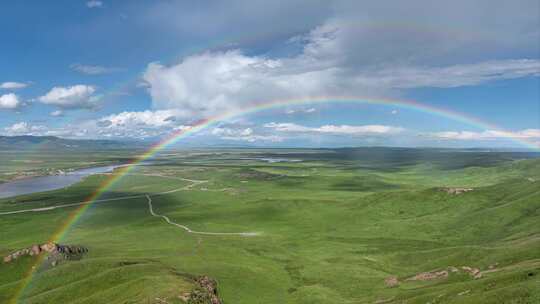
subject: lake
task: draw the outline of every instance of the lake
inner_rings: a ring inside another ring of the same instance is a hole
[[[4,198],[27,194],[54,190],[63,188],[79,182],[89,175],[101,173],[110,172],[122,165],[110,165],[108,166],[104,166],[75,170],[62,175],[53,175],[27,178],[0,184],[0,198]]]

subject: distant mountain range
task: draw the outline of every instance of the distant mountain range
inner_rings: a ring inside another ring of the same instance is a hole
[[[92,150],[131,149],[144,150],[150,148],[154,143],[161,142],[159,138],[144,140],[116,139],[115,140],[91,139],[69,139],[52,136],[38,136],[24,135],[22,136],[0,136],[0,151],[10,151],[17,150],[21,151],[34,150]],[[394,150],[444,152],[444,151],[455,152],[530,152],[538,157],[538,151],[532,151],[527,149],[509,148],[460,148],[394,147],[372,146],[358,147],[322,146],[318,147],[310,146],[297,147],[289,146],[270,146],[250,144],[206,143],[202,144],[198,143],[183,142],[172,145],[169,149],[278,149],[320,149],[362,151],[370,151],[379,150],[379,153],[385,152],[389,152]]]
[[[26,135],[22,136],[0,136],[0,150],[22,150],[39,149],[43,150],[64,149],[97,149],[101,150],[106,149],[119,149],[137,147],[144,147],[144,144],[138,142],[128,141],[106,140],[92,140],[72,139],[68,139],[51,136],[33,136]]]

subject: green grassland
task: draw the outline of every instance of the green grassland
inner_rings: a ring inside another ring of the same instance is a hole
[[[205,274],[217,280],[220,297],[228,303],[540,303],[540,160],[533,154],[450,150],[365,148],[333,150],[258,150],[254,149],[183,151],[165,153],[157,158],[155,163],[139,167],[112,187],[101,199],[118,198],[93,204],[69,231],[61,243],[85,245],[90,251],[79,261],[65,261],[54,267],[39,268],[21,298],[21,303],[184,303],[177,297],[196,288],[192,278]],[[76,207],[68,207],[45,211],[0,216],[0,255],[47,240]],[[0,200],[0,212],[57,205],[84,200],[106,179],[107,175],[95,175],[65,189]],[[0,263],[0,303],[10,301],[36,257],[24,257],[10,263]],[[467,266],[482,270],[482,277],[476,279],[464,271],[450,272],[448,277],[424,281],[406,280],[418,273],[452,268]],[[196,231],[215,232],[258,232],[256,236],[191,234],[150,214],[146,194],[151,195],[154,211]],[[471,187],[473,191],[455,195],[441,191],[441,187]],[[400,284],[389,288],[384,280],[395,275]],[[295,160],[291,162],[267,162],[267,158]],[[118,152],[116,159],[128,156]]]

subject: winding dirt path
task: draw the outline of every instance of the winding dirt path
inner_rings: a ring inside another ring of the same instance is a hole
[[[165,220],[169,224],[182,229],[189,233],[203,235],[239,236],[255,236],[260,234],[256,232],[240,232],[236,233],[228,232],[209,232],[195,231],[184,225],[179,224],[169,219],[167,216],[155,213],[153,208],[151,195],[147,194],[138,194],[140,195],[135,195],[95,200],[91,202],[87,201],[77,202],[57,205],[45,207],[25,209],[5,212],[0,212],[0,215],[8,215],[32,212],[40,212],[49,211],[62,208],[65,208],[83,205],[91,203],[103,203],[128,199],[147,197],[149,209],[151,215],[155,217],[159,217]],[[197,185],[209,182],[205,180],[197,180],[153,174],[136,174],[138,175],[142,175],[159,177],[187,181],[191,183],[191,184],[178,188],[152,194],[152,196],[156,196],[168,194],[176,192],[189,190]]]
[[[163,219],[169,224],[180,228],[184,230],[189,233],[205,235],[223,235],[228,236],[226,235],[241,236],[256,236],[260,234],[256,232],[240,232],[236,233],[230,232],[207,232],[195,231],[184,225],[180,224],[177,223],[169,219],[167,216],[155,213],[154,208],[153,210],[152,200],[150,196],[146,194],[146,197],[148,201],[149,211],[151,215],[155,217],[159,217]]]
[[[0,216],[32,212],[42,212],[46,211],[83,205],[91,203],[88,201],[82,201],[80,202],[68,203],[45,207],[25,209],[19,210],[0,212]],[[205,180],[195,180],[183,178],[151,174],[153,175],[143,174],[137,174],[142,175],[159,177],[172,179],[186,181],[192,183],[182,187],[153,194],[153,196],[163,195],[172,193],[180,191],[184,191],[189,190],[195,186],[204,183],[209,182]],[[148,194],[139,194],[137,195],[126,196],[104,199],[100,199],[92,201],[92,203],[102,203],[121,200],[137,198],[143,198]]]

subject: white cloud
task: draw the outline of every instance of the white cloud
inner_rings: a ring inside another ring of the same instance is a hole
[[[146,110],[148,111],[136,112],[122,112],[118,114],[109,115],[99,120],[101,122],[105,122],[111,127],[137,128],[138,127],[164,127],[176,125],[175,124],[177,113],[176,111],[170,110],[152,111]]]
[[[224,136],[220,138],[226,140],[240,141],[244,141],[252,143],[255,142],[270,142],[275,143],[284,141],[284,137],[279,136],[275,135],[260,135],[252,134],[254,135],[244,136]]]
[[[31,125],[26,122],[20,122],[4,128],[5,134],[10,136],[21,135],[42,135],[47,131],[47,127],[40,125]]]
[[[73,125],[68,125],[61,127],[57,128],[53,128],[43,125],[36,125],[26,122],[19,122],[10,126],[3,128],[3,132],[1,132],[2,135],[13,136],[23,135],[42,136],[56,136],[70,138],[87,138],[95,135],[90,133],[81,124]]]
[[[214,128],[211,133],[214,135],[221,136],[249,136],[253,134],[253,132],[252,128],[238,129],[227,128],[217,127],[219,128]]]
[[[177,115],[177,111],[165,110],[163,111],[121,112],[121,113],[110,115],[100,118],[83,121],[72,124],[67,124],[60,127],[48,127],[41,125],[32,125],[26,122],[21,122],[5,128],[3,133],[7,135],[26,135],[57,136],[69,138],[123,138],[144,139],[165,136],[180,130],[188,130],[193,127],[188,124],[179,123],[176,119]],[[51,116],[59,116],[64,114],[60,111],[55,111],[50,113]]]
[[[26,132],[28,129],[28,124],[25,122],[18,122],[20,123],[16,123],[8,127],[6,127],[3,129],[9,133],[17,134],[16,133]]]
[[[306,109],[287,109],[285,112],[285,113],[290,115],[294,114],[303,113],[307,114],[316,112],[316,109],[314,108],[308,108]]]
[[[540,129],[526,129],[522,130],[514,131],[509,131],[487,130],[482,132],[464,131],[454,131],[436,132],[424,134],[422,135],[424,136],[437,139],[448,140],[488,140],[511,139],[521,139],[525,140],[534,139],[540,139]]]
[[[97,75],[108,74],[120,71],[123,69],[116,67],[108,67],[96,65],[85,65],[77,63],[70,65],[70,68],[80,73],[90,75]]]
[[[280,142],[284,140],[284,137],[275,135],[255,134],[252,128],[242,128],[238,129],[230,128],[219,127],[212,129],[211,134],[217,136],[221,139],[226,140],[240,141],[253,142],[263,141],[264,142]]]
[[[397,90],[422,87],[453,87],[482,84],[490,81],[540,75],[540,60],[532,59],[507,59],[455,64],[426,64],[412,60],[395,60],[389,55],[380,60],[371,61],[358,55],[367,50],[349,44],[355,42],[358,29],[344,22],[331,20],[302,37],[304,44],[301,52],[294,56],[275,58],[260,56],[249,56],[238,50],[219,52],[207,52],[186,57],[178,64],[167,66],[155,62],[148,65],[143,77],[153,101],[153,106],[158,109],[184,109],[189,116],[211,116],[225,112],[238,110],[266,101],[280,99],[328,96],[384,96],[393,95]],[[374,52],[372,56],[379,56],[381,52]]]
[[[14,82],[5,82],[0,84],[0,89],[7,89],[12,90],[21,89],[26,87],[30,85],[28,83]]]
[[[286,132],[308,132],[314,128],[312,128],[307,127],[303,126],[293,123],[278,123],[272,122],[264,125],[264,127],[269,128],[271,128],[277,131]]]
[[[300,125],[293,123],[278,123],[272,122],[264,125],[265,127],[274,129],[274,130],[282,132],[311,133],[316,133],[336,135],[370,136],[377,135],[394,135],[405,131],[403,128],[399,127],[380,125],[364,125],[360,126],[352,125],[325,125],[318,127],[309,127]]]
[[[103,6],[103,2],[98,0],[91,0],[86,2],[86,6],[89,8],[99,8]]]
[[[337,76],[338,70],[332,68],[316,70],[303,59],[289,61],[278,59],[274,60],[256,56],[247,56],[236,50],[227,52],[211,53],[205,53],[188,57],[179,64],[168,67],[158,63],[151,63],[142,77],[148,83],[148,90],[152,98],[154,107],[161,109],[180,108],[186,110],[189,115],[210,116],[229,111],[239,110],[264,101],[302,96],[316,96],[341,93],[344,86],[349,86],[349,82],[342,82]]]
[[[22,103],[17,95],[16,95],[12,93],[8,93],[0,96],[0,109],[15,109],[19,107]]]
[[[181,112],[173,110],[165,110],[151,111],[150,110],[138,112],[123,112],[107,116],[93,121],[88,124],[85,128],[96,130],[96,134],[102,137],[136,138],[140,139],[163,136],[179,130],[187,130],[192,126],[181,123],[177,119]]]
[[[54,117],[58,117],[63,116],[64,112],[63,114],[63,111],[59,110],[56,110],[50,113],[50,115]]]
[[[272,95],[272,91],[265,90],[266,85],[261,78],[261,71],[272,69],[274,62],[261,58],[244,56],[237,50],[218,54],[206,53],[185,58],[183,62],[175,66],[167,67],[158,63],[150,63],[143,77],[149,86],[148,90],[153,100],[154,106],[161,109],[174,108],[186,109],[189,115],[199,114],[208,115],[214,115],[221,112],[233,109],[237,109],[251,101],[263,91]]]
[[[77,109],[84,108],[88,109],[95,108],[100,97],[96,95],[93,95],[96,90],[95,86],[85,85],[73,85],[75,86],[63,87],[54,87],[45,95],[38,98],[42,103],[59,107],[65,109]]]

